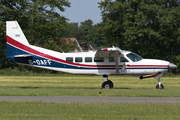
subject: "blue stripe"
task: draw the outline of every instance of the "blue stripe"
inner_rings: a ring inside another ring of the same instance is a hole
[[[128,69],[170,69],[167,67],[148,67],[150,68],[146,67],[138,67],[134,68],[125,68]]]
[[[16,58],[12,57],[15,55],[22,54],[31,54],[30,53],[29,53],[22,50],[16,48],[8,44],[7,45],[7,58],[14,62],[21,63],[28,65],[30,65],[29,59],[30,60],[33,62],[33,65],[45,67],[52,67],[59,68],[74,69],[91,70],[114,70],[117,68],[113,67],[88,67],[76,66],[70,65],[63,63],[57,62],[52,60],[51,59],[49,64],[48,62],[49,59],[48,59],[32,54],[32,58]],[[131,67],[133,68],[129,67],[131,68],[125,68],[129,70],[140,69],[168,69],[168,67]],[[118,68],[121,70],[122,68],[123,67]]]

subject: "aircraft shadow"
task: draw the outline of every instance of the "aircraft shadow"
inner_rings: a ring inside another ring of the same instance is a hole
[[[122,87],[118,88],[112,88],[115,89],[133,89],[131,88],[125,87]]]
[[[29,86],[27,87],[19,87],[17,88],[26,89],[39,89],[41,87],[35,87]]]
[[[97,88],[99,87],[45,87],[47,90],[47,88],[52,89],[103,89],[101,87]],[[26,89],[39,89],[44,87],[40,87],[26,86],[25,87],[21,86],[23,87],[19,87],[17,88]],[[124,87],[120,87],[116,88],[116,87],[112,89],[121,89],[128,90],[129,88],[129,90],[133,88]]]

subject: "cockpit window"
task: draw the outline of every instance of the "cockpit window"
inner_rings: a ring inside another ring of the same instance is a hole
[[[128,54],[127,53],[127,57],[130,59],[134,62],[136,62],[142,60],[142,58],[138,55],[132,52]]]

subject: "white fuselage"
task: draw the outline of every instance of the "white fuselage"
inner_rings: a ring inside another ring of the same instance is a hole
[[[162,73],[166,72],[169,68],[169,62],[161,60],[143,59],[137,55],[129,51],[123,51],[119,48],[116,47],[100,49],[96,51],[85,52],[67,53],[62,53],[35,46],[29,44],[26,38],[17,21],[7,21],[6,24],[7,54],[7,58],[15,62],[22,64],[53,70],[70,73],[75,74],[101,75],[109,75],[113,74],[122,75],[143,75],[160,72]],[[177,67],[173,63],[171,67]]]
[[[116,61],[111,61],[109,57],[104,57],[104,59],[105,60],[96,62],[94,61],[95,55],[96,52],[91,51],[87,52],[64,53],[61,53],[30,45],[31,48],[43,53],[46,53],[41,55],[36,55],[39,57],[34,57],[38,59],[33,59],[33,66],[40,67],[48,69],[53,70],[70,73],[75,74],[80,74],[99,75],[105,75],[103,74],[109,75],[113,74],[126,75],[142,75],[160,72],[164,73],[168,70],[168,66],[169,62],[161,60],[148,59],[144,59],[134,62],[129,58],[126,55],[132,52],[127,51],[122,51],[122,54],[118,57],[119,65],[119,73],[116,73],[115,62]],[[126,58],[129,62],[121,62],[120,59],[122,57]],[[92,58],[92,61],[88,61],[88,63],[85,59],[87,58]],[[72,60],[71,62],[67,62],[67,58],[71,58]],[[77,57],[82,59],[82,61],[76,61]],[[58,64],[54,67],[50,66],[54,63]],[[48,62],[49,60],[51,63],[50,65]],[[52,55],[53,57],[54,58],[50,59]],[[45,65],[44,61],[47,62]],[[38,65],[36,61],[40,62],[38,63]]]

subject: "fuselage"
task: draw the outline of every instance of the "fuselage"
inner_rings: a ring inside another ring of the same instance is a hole
[[[58,71],[65,72],[74,74],[78,74],[99,75],[105,75],[103,74],[110,75],[114,74],[119,75],[141,75],[154,73],[159,72],[159,71],[163,73],[167,71],[168,69],[169,62],[161,60],[145,59],[143,59],[137,55],[129,51],[121,51],[122,55],[118,56],[119,72],[120,73],[116,73],[115,62],[114,57],[95,57],[96,51],[82,52],[66,53],[62,53],[35,46],[31,45],[26,45],[16,42],[16,45],[12,45],[15,43],[13,39],[7,36],[7,49],[9,49],[8,58],[13,61],[22,64],[30,65],[31,66],[43,68]],[[18,53],[16,57],[13,52],[9,50],[14,50],[15,48]],[[19,53],[22,56],[18,56]],[[134,54],[131,57],[130,54]],[[10,54],[13,53],[12,55]],[[137,56],[137,61],[136,59]]]
[[[62,53],[35,46],[29,44],[26,38],[17,21],[6,21],[6,30],[7,58],[14,62],[27,65],[53,70],[70,73],[75,74],[101,75],[109,75],[113,74],[120,75],[143,75],[160,72],[163,73],[169,69],[170,65],[175,68],[177,66],[173,64],[166,61],[161,60],[143,59],[136,54],[129,51],[124,51],[117,47],[115,47],[100,49],[96,51],[82,52],[66,53]]]
[[[29,43],[19,25],[17,21],[6,21],[6,32],[7,58],[14,62],[21,64],[42,68],[52,70],[58,71],[75,74],[99,75],[102,75],[104,79],[102,86],[102,88],[107,88],[105,89],[113,88],[113,82],[108,79],[108,75],[127,75],[140,76],[140,79],[148,78],[153,77],[157,78],[159,82],[155,89],[164,89],[164,87],[161,83],[161,75],[165,72],[170,68],[176,68],[177,66],[172,63],[167,62],[169,61],[150,59],[143,59],[138,55],[132,52],[128,51],[124,51],[117,47],[103,48],[96,51],[82,52],[66,53],[62,53],[35,46],[29,44]]]

